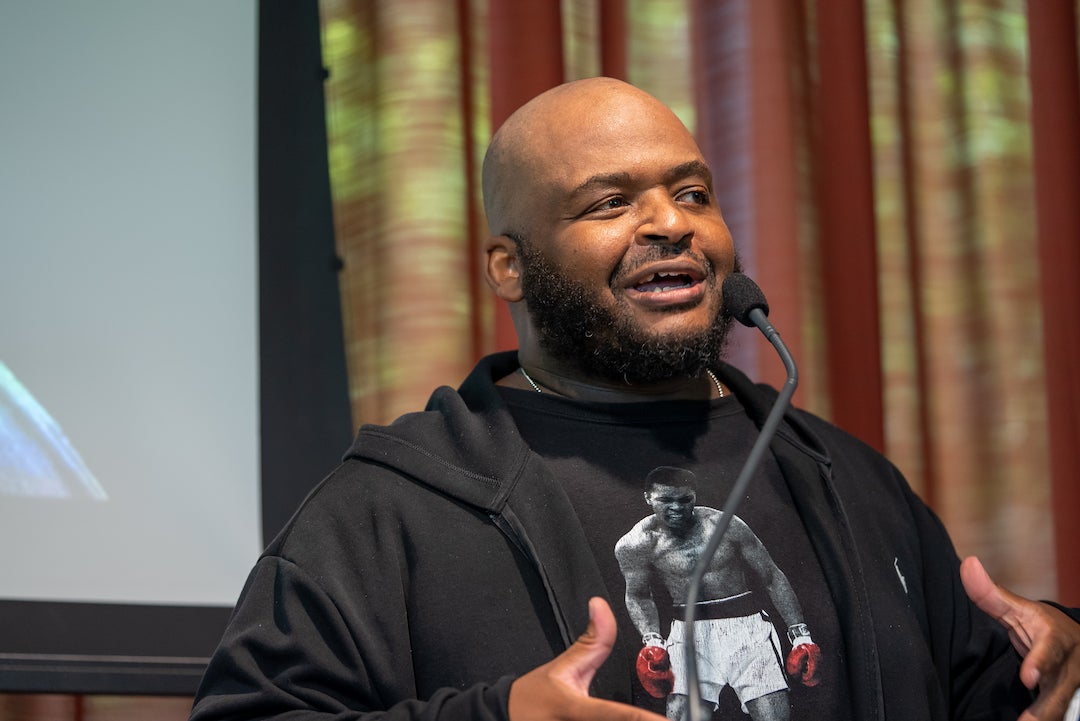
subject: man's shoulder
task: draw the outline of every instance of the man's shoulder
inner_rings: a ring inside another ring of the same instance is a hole
[[[625,534],[620,538],[615,547],[616,553],[632,553],[652,547],[655,543],[659,525],[655,516],[650,515],[640,520]]]

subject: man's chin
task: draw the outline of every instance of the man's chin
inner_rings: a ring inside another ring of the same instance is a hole
[[[694,344],[709,333],[712,325],[710,321],[694,321],[690,319],[682,318],[659,321],[637,327],[637,337],[642,341],[656,346],[677,347],[688,344]]]
[[[699,377],[708,369],[716,366],[722,356],[727,330],[722,326],[711,326],[701,330],[680,327],[659,332],[646,332],[632,324],[616,322],[608,326],[599,325],[577,337],[547,333],[542,341],[549,353],[566,363],[580,368],[585,375],[634,385],[663,382],[680,377]]]

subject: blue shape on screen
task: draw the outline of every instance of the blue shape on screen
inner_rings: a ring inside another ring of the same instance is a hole
[[[0,361],[0,494],[45,498],[88,498],[107,501],[107,494],[68,439],[59,425],[4,364]]]

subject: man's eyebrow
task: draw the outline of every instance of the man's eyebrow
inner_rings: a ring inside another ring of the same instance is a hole
[[[706,184],[711,190],[712,186],[712,175],[708,165],[700,160],[692,160],[674,167],[665,176],[665,181],[670,184],[676,181],[695,176],[699,176],[705,180]]]
[[[597,188],[608,188],[612,187],[623,186],[629,183],[631,178],[630,174],[626,172],[615,172],[617,173],[599,174],[590,177],[570,191],[568,197],[572,199],[585,195]]]
[[[630,183],[633,177],[627,172],[616,172],[614,173],[598,174],[590,177],[571,190],[568,196],[570,200],[586,194],[598,188],[622,187]],[[711,191],[712,185],[712,177],[711,172],[707,164],[699,160],[692,160],[673,167],[664,174],[663,178],[664,184],[670,184],[689,177],[696,176],[702,177]]]

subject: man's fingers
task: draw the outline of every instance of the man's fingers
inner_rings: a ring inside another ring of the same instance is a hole
[[[517,679],[511,687],[508,708],[511,721],[551,721],[555,719],[566,721],[666,721],[663,717],[630,705],[588,697],[588,689],[597,669],[607,660],[615,641],[617,628],[614,616],[607,602],[597,597],[589,600],[589,627],[567,650],[552,660]]]
[[[968,595],[978,607],[996,619],[1001,620],[1013,610],[1012,602],[1007,597],[1006,592],[994,583],[977,557],[971,556],[963,560],[960,569],[961,580]]]
[[[555,662],[559,664],[567,660],[581,683],[581,693],[587,696],[588,686],[597,670],[609,656],[617,636],[617,622],[607,602],[598,596],[589,600],[589,613],[590,623],[585,633],[565,652]],[[590,698],[585,698],[579,710],[590,721],[667,721],[664,717],[633,706],[612,701]]]
[[[961,580],[968,595],[977,606],[1000,623],[1008,630],[1010,638],[1015,648],[1025,657],[1029,654],[1034,645],[1031,624],[1031,602],[995,584],[979,560],[974,556],[963,559],[960,569]],[[1034,663],[1028,662],[1021,670],[1021,679],[1030,689],[1038,683],[1038,673]]]
[[[1076,660],[1080,653],[1080,634],[1074,621],[1056,609],[1018,596],[995,584],[977,559],[972,557],[964,560],[960,568],[962,582],[968,595],[977,606],[996,619],[1007,629],[1013,645],[1024,656],[1019,672],[1020,681],[1029,689],[1040,689],[1036,701],[1021,718],[1026,719],[1061,719],[1080,681],[1080,665]]]
[[[1030,606],[1031,602],[995,584],[977,557],[972,556],[964,559],[960,568],[961,579],[968,596],[982,610],[997,620],[1008,629],[1012,642],[1019,652],[1025,655],[1031,650],[1034,640],[1031,635],[1031,630],[1024,625],[1031,615]]]
[[[607,659],[615,642],[617,627],[613,613],[606,601],[598,597],[589,600],[589,613],[590,623],[585,633],[580,636],[574,644],[552,662],[553,667],[552,671],[585,695],[596,671]]]
[[[1061,718],[1078,693],[1077,689],[1080,685],[1080,636],[1075,622],[1055,608],[1044,606],[1040,615],[1041,623],[1045,624],[1045,631],[1035,632],[1038,642],[1033,644],[1031,652],[1024,658],[1020,671],[1020,678],[1027,687],[1039,689],[1037,700],[1020,719],[1046,721],[1055,721]],[[1076,721],[1076,716],[1071,714],[1065,715],[1066,721]]]
[[[1053,684],[1045,688],[1040,688],[1038,695],[1032,705],[1020,716],[1018,721],[1044,721],[1048,719],[1062,719],[1070,721],[1070,716],[1066,715],[1069,710],[1070,702],[1075,694],[1064,685]]]

